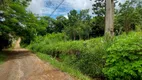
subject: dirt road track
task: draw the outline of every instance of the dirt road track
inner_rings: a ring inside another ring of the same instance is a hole
[[[9,54],[8,55],[8,60],[4,63],[1,65],[0,66],[0,80],[76,80],[72,78],[72,77],[65,73],[59,70],[54,68],[48,63],[46,63],[40,60],[38,57],[27,50],[25,49],[14,49],[16,50],[9,51],[5,50],[5,53]]]

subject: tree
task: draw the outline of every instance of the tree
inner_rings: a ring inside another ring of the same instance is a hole
[[[88,10],[81,10],[79,13],[75,10],[74,10],[70,11],[70,13],[68,14],[68,18],[67,25],[65,25],[65,27],[63,31],[69,36],[70,36],[70,38],[74,40],[79,39],[84,39],[89,38],[89,34],[91,31],[91,27],[90,22],[91,18],[88,13]]]
[[[136,30],[135,29],[136,26],[141,24],[142,18],[141,11],[142,13],[142,4],[141,6],[142,1],[137,1],[139,0],[134,1],[136,0],[130,0],[132,1],[127,1],[123,4],[119,4],[120,8],[120,10],[118,12],[116,16],[116,24],[115,22],[116,28],[117,30],[122,27],[123,28],[121,29],[127,33],[132,30]]]
[[[90,33],[90,37],[99,37],[104,35],[104,29],[105,23],[104,25],[105,21],[105,18],[102,16],[96,16],[91,19],[91,23],[92,29]]]
[[[114,15],[114,0],[106,0],[106,10],[105,23],[105,35],[114,36],[114,17],[113,19]]]
[[[1,8],[0,12],[1,16],[0,14],[0,35],[2,39],[1,40],[3,39],[5,41],[10,41],[12,37],[16,37],[18,36],[22,37],[28,44],[31,41],[36,34],[36,29],[35,25],[31,25],[29,24],[35,23],[37,22],[37,18],[32,14],[26,11],[26,5],[24,5],[27,3],[28,5],[28,1],[31,1],[29,0],[21,0],[23,1],[17,0],[8,1],[10,0],[3,0],[5,1],[0,3],[4,4],[0,6],[0,10]],[[25,1],[27,2],[24,4],[23,2]],[[6,46],[4,45],[5,46],[1,46],[1,48]],[[7,42],[6,43],[7,45]]]
[[[55,28],[54,32],[62,32],[64,28],[67,23],[67,19],[63,16],[58,16],[56,19],[55,24]]]
[[[94,0],[94,4],[92,5],[93,7],[93,14],[95,14],[96,15],[93,20],[94,20],[92,24],[93,28],[92,32],[91,33],[92,36],[95,37],[99,36],[103,36],[105,32],[105,23],[106,19],[105,21],[106,7],[105,8],[106,4],[106,1],[108,0]],[[114,0],[114,6],[117,2],[117,0]]]

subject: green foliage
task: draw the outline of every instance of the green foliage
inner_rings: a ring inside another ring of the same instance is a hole
[[[128,32],[132,30],[136,30],[136,26],[139,25],[141,25],[142,18],[141,14],[142,8],[142,4],[141,6],[142,1],[138,0],[129,0],[127,1],[123,4],[119,4],[120,8],[116,14],[115,19],[115,29],[118,31],[117,34],[120,32],[124,31],[128,33]]]
[[[70,57],[65,58],[67,57],[65,57],[64,62],[65,62],[69,65],[75,67],[75,68],[80,70],[83,73],[94,78],[103,78],[104,76],[102,72],[102,69],[104,65],[105,60],[102,59],[102,56],[106,54],[104,53],[106,53],[104,48],[104,44],[103,40],[99,39],[98,40],[96,39],[91,39],[93,40],[83,41],[84,42],[79,41],[78,43],[82,44],[83,45],[76,44],[72,44],[78,46],[78,48],[76,47],[75,49],[78,51],[74,52],[75,56],[74,55]],[[68,48],[68,50],[73,50],[69,48]]]
[[[69,39],[76,40],[81,39],[85,39],[89,38],[89,34],[91,31],[91,27],[90,22],[91,18],[89,14],[88,15],[88,10],[81,10],[79,13],[75,10],[73,10],[69,12],[68,15],[68,21],[67,19],[68,23],[64,25],[66,26],[65,27],[63,31],[64,32],[71,38]]]
[[[58,20],[54,21],[55,27],[53,32],[62,32],[65,27],[66,24],[67,26],[67,19],[63,16],[58,16],[56,19]]]
[[[24,7],[21,7],[21,5],[15,4],[10,4],[9,8],[10,6],[14,11],[15,9],[16,13],[25,14],[26,12]]]
[[[53,54],[53,52],[51,51],[54,51],[49,49],[53,49],[53,46],[59,42],[64,41],[66,41],[68,39],[67,36],[61,33],[56,34],[54,33],[51,34],[46,35],[43,37],[44,36],[39,36],[35,38],[35,39],[28,47],[34,51],[37,51],[43,53]]]
[[[91,22],[92,30],[90,34],[91,37],[98,37],[99,35],[99,37],[104,35],[104,30],[105,26],[104,22],[105,24],[105,17],[103,16],[95,16],[95,18],[94,16],[92,20],[91,18]]]
[[[7,57],[6,54],[5,54],[2,52],[0,52],[0,64],[1,64],[5,61]]]
[[[0,21],[1,24],[0,25],[1,27],[0,28],[1,36],[8,36],[7,39],[8,40],[10,40],[10,36],[11,37],[21,36],[25,38],[29,36],[28,35],[24,36],[26,33],[25,34],[25,30],[26,32],[27,30],[25,22],[27,21],[25,17],[25,15],[26,17],[28,13],[26,13],[25,7],[20,5],[20,4],[15,2],[9,1],[5,6],[7,7],[3,8],[0,6],[2,8],[1,10],[2,12],[0,16],[1,17],[5,20],[4,21]],[[30,35],[33,33],[28,34]],[[22,34],[24,33],[24,35]],[[32,37],[31,38],[32,40]]]
[[[53,35],[49,35],[42,37],[37,37],[35,41],[31,42],[33,43],[29,45],[28,48],[36,52],[40,52],[46,54],[51,55],[51,56],[59,59],[59,61],[66,63],[66,65],[72,66],[75,69],[79,70],[86,75],[88,75],[92,77],[103,77],[102,69],[105,61],[102,58],[103,54],[104,56],[106,52],[104,51],[106,50],[104,46],[104,42],[102,38],[98,38],[84,41],[83,40],[77,41],[66,41],[63,34],[51,34]]]
[[[105,0],[95,0],[93,5],[91,6],[93,6],[93,10],[96,15],[99,16],[104,16],[105,14]]]
[[[75,69],[70,66],[67,65],[63,62],[59,62],[54,58],[53,58],[50,56],[46,54],[41,53],[37,53],[37,56],[42,59],[42,60],[47,61],[52,65],[56,67],[65,72],[66,72],[77,79],[78,80],[90,80],[92,79],[87,76],[83,75],[80,71]]]
[[[141,80],[142,78],[142,67],[141,69],[142,61],[142,56],[141,58],[142,50],[142,32],[136,32],[138,33],[133,32],[128,35],[125,35],[125,34],[121,36],[117,37],[116,38],[115,42],[114,43],[111,47],[107,49],[107,55],[105,56],[106,60],[105,68],[103,70],[104,74],[111,80],[135,80],[133,79]]]
[[[30,12],[28,12],[26,11],[26,7],[25,7],[28,3],[31,0],[13,0],[15,1],[10,1],[4,2],[7,4],[2,4],[6,6],[5,7],[4,9],[1,5],[0,8],[1,10],[0,17],[5,20],[2,21],[0,18],[0,35],[4,36],[8,36],[10,35],[14,38],[18,36],[20,36],[22,39],[22,43],[27,44],[29,44],[31,40],[33,40],[35,36],[40,35],[46,35],[47,31],[46,32],[46,28],[48,25],[46,19],[46,17],[41,17],[41,19],[40,19]],[[11,38],[6,38],[9,39]]]
[[[106,4],[106,0],[94,0],[94,2],[92,6],[93,7],[92,11],[93,9],[93,14],[95,14],[95,18],[94,16],[92,20],[91,18],[91,22],[92,30],[90,34],[91,37],[99,37],[104,35],[105,23],[105,12],[106,14],[105,8]],[[114,1],[114,5],[119,1],[117,0],[112,0]]]
[[[12,37],[10,37],[5,34],[4,35],[0,35],[0,52],[3,48],[7,48],[10,47],[11,42],[12,44],[11,38]]]

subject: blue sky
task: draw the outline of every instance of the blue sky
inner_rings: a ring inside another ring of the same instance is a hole
[[[69,11],[75,9],[79,11],[83,9],[89,9],[89,14],[92,15],[92,5],[94,2],[94,0],[90,1],[91,0],[65,0],[61,6],[57,9],[51,17],[55,18],[57,16],[62,15],[66,17],[67,17],[67,13],[69,13]],[[49,16],[54,10],[57,6],[58,5],[63,1],[61,0],[32,0],[30,4],[27,9],[28,10],[32,12],[41,16],[45,16],[45,15]],[[119,0],[120,2],[124,2],[126,0]]]

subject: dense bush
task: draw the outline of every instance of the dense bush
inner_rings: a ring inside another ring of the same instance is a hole
[[[109,48],[107,50],[106,62],[105,67],[103,70],[104,74],[111,80],[132,80],[136,79],[137,80],[141,80],[142,78],[142,32],[138,32],[136,33],[131,33],[127,35],[123,35],[118,37],[116,37],[116,39],[113,45]]]
[[[104,77],[102,71],[103,66],[105,61],[102,58],[102,57],[105,53],[105,49],[103,44],[104,44],[103,40],[100,39],[102,38],[97,38],[99,39],[93,39],[85,41],[82,41],[82,44],[81,41],[78,41],[78,43],[81,42],[79,43],[83,45],[76,44],[72,44],[80,47],[76,48],[78,47],[74,48],[76,49],[80,52],[76,52],[76,53],[75,57],[74,55],[67,57],[67,55],[60,59],[64,59],[64,63],[65,62],[69,65],[74,67],[74,68],[78,69],[83,73],[89,76],[96,78],[102,78]],[[68,48],[68,50],[73,50],[70,48]]]
[[[52,56],[57,58],[61,61],[79,70],[83,73],[92,77],[102,77],[103,75],[102,70],[104,62],[104,59],[103,61],[102,57],[105,53],[104,42],[102,38],[90,39],[91,40],[82,41],[84,40],[76,41],[68,41],[63,39],[61,33],[60,35],[58,34],[51,34],[53,35],[48,35],[44,37],[40,37],[35,40],[29,47],[32,50],[38,52],[44,53]]]
[[[34,51],[45,53],[47,53],[46,50],[51,51],[47,49],[49,48],[47,47],[51,48],[53,44],[54,45],[58,43],[58,42],[65,41],[68,39],[64,34],[60,33],[57,34],[54,33],[50,34],[43,36],[38,36],[34,39],[33,43],[32,41],[31,44],[27,47],[33,50]]]

